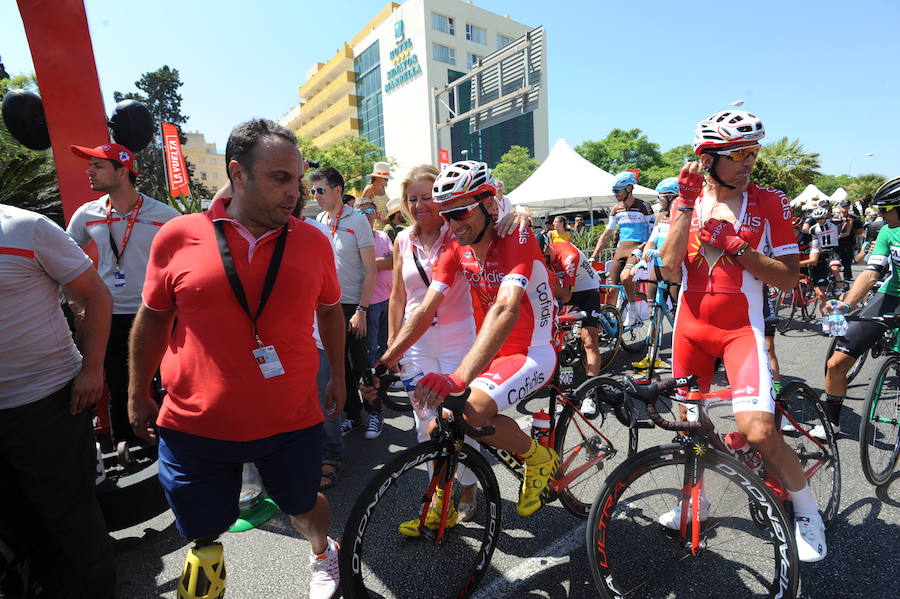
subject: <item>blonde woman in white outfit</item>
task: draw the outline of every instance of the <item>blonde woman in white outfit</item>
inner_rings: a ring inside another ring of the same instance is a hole
[[[412,220],[413,225],[398,233],[394,245],[394,277],[388,316],[388,348],[404,322],[420,305],[430,282],[433,269],[445,241],[451,234],[438,213],[437,205],[432,202],[432,185],[439,171],[430,165],[422,165],[413,168],[402,183],[402,209]],[[469,286],[463,277],[452,286],[432,327],[405,352],[403,360],[403,372],[453,372],[475,340],[476,332]],[[459,469],[460,489],[459,518],[465,521],[471,519],[476,509],[476,478],[468,469]],[[420,442],[429,439],[428,422],[421,421],[415,411],[417,437]],[[418,534],[418,518],[408,528],[401,524],[401,532]],[[473,447],[478,444],[466,439]]]

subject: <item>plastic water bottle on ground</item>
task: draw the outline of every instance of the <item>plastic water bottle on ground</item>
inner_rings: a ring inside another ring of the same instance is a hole
[[[239,510],[245,510],[253,506],[261,500],[262,496],[262,483],[260,474],[254,464],[250,463],[246,463],[243,467],[241,489],[239,499]]]

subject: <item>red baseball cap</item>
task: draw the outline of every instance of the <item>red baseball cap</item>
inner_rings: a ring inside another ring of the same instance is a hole
[[[70,148],[73,153],[78,156],[87,159],[94,157],[112,160],[119,163],[130,171],[136,176],[140,173],[137,171],[134,154],[124,146],[120,144],[104,144],[93,148],[71,145]]]

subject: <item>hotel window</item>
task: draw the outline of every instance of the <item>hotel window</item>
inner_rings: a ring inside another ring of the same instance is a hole
[[[434,60],[453,65],[455,65],[455,49],[435,43],[433,43],[433,50]]]
[[[514,41],[513,39],[503,35],[497,33],[497,48],[499,49],[504,47],[508,45]]]
[[[467,69],[471,69],[476,66],[477,61],[481,59],[482,57],[478,55],[470,53],[467,53]]]
[[[482,44],[486,44],[486,40],[487,38],[485,29],[470,24],[466,24],[466,38],[467,40]]]
[[[455,26],[453,18],[437,14],[438,13],[432,13],[432,29],[438,31],[451,35],[455,35]]]

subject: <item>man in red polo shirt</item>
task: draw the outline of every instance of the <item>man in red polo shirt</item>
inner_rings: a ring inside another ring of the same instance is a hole
[[[323,417],[316,386],[318,355],[312,335],[313,315],[317,314],[321,337],[332,368],[327,407],[339,413],[344,403],[343,368],[344,322],[332,250],[327,239],[311,226],[291,216],[298,201],[304,164],[293,134],[268,120],[252,120],[233,129],[226,146],[226,162],[234,196],[218,200],[208,213],[181,216],[164,225],[153,242],[140,309],[132,331],[129,416],[136,433],[147,438],[159,437],[159,475],[181,535],[198,542],[188,555],[182,582],[189,589],[198,570],[206,566],[206,575],[222,573],[222,546],[213,541],[237,519],[242,464],[254,462],[270,495],[312,545],[310,597],[330,597],[338,586],[337,545],[327,534],[330,521],[328,501],[319,492]],[[158,412],[149,395],[151,377],[161,359],[162,380],[168,394]],[[222,576],[193,596],[218,596],[225,584]]]

